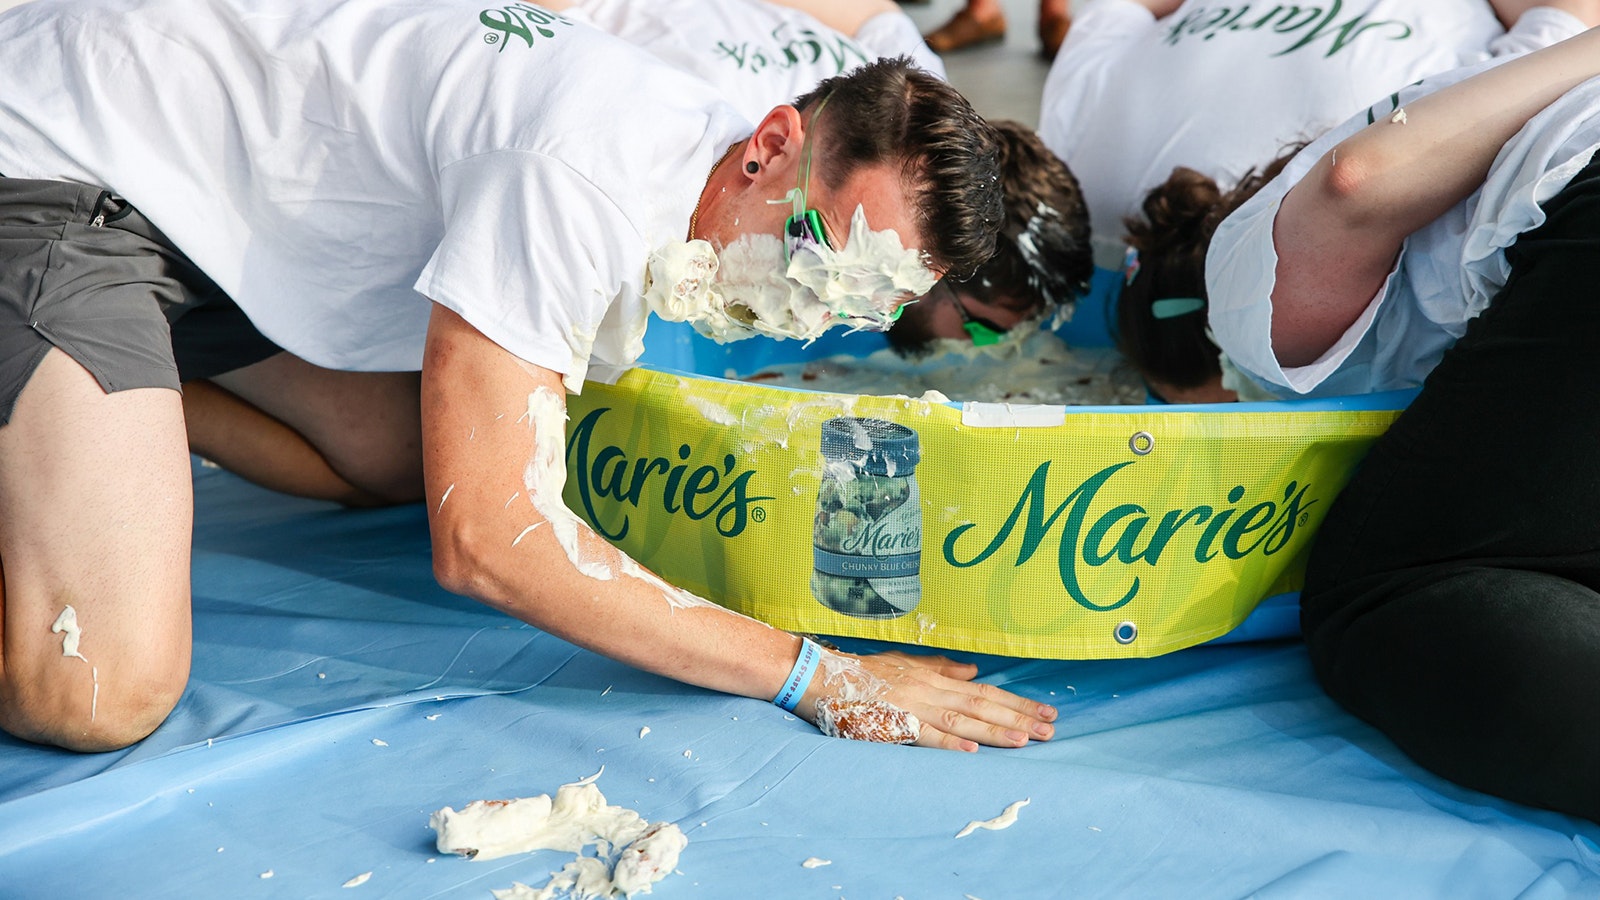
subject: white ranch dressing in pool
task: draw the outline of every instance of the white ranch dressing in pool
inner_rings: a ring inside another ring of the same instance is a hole
[[[979,348],[964,340],[944,339],[934,342],[927,354],[907,357],[887,348],[862,357],[838,356],[768,367],[744,377],[748,381],[818,392],[878,396],[918,396],[931,402],[947,400],[1063,406],[1144,404],[1146,394],[1137,374],[1113,348],[1070,347],[1052,332],[1038,330],[1010,337],[997,344]]]

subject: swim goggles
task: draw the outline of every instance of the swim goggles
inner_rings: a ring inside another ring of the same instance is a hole
[[[954,287],[947,284],[947,289],[962,321],[963,330],[967,333],[975,346],[981,347],[996,345],[1004,339],[1007,329],[999,328],[992,323],[973,317],[968,311],[959,294]]]

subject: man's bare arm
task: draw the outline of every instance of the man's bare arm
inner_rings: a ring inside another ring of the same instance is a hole
[[[801,639],[673,588],[641,568],[560,506],[561,477],[548,464],[564,457],[564,397],[559,374],[516,359],[449,310],[436,306],[430,325],[423,374],[424,464],[436,576],[445,587],[483,602],[578,645],[642,669],[702,687],[765,700],[777,694],[799,652]],[[832,654],[870,678],[884,700],[917,716],[923,723],[917,743],[972,751],[977,743],[1011,747],[1050,735],[1055,710],[987,685],[972,683],[976,668],[940,658],[886,654],[859,658]],[[817,701],[842,687],[818,677],[796,711],[815,723]]]

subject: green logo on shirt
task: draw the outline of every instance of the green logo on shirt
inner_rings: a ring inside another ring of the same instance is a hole
[[[803,26],[792,31],[789,23],[783,23],[770,33],[777,48],[744,42],[718,41],[716,54],[722,59],[732,62],[737,69],[758,73],[770,68],[780,71],[803,65],[831,64],[835,75],[870,61],[857,46],[841,35],[830,33],[824,34]]]
[[[1394,19],[1368,20],[1366,10],[1342,22],[1337,21],[1343,9],[1342,0],[1334,0],[1326,5],[1273,4],[1261,13],[1250,4],[1215,7],[1196,7],[1188,12],[1168,29],[1166,43],[1175,45],[1183,38],[1196,37],[1207,42],[1223,32],[1255,32],[1265,30],[1284,35],[1291,43],[1271,56],[1285,56],[1326,38],[1329,44],[1323,55],[1326,59],[1352,44],[1356,38],[1369,33],[1378,38],[1390,40],[1403,40],[1413,35],[1414,29],[1407,23]]]
[[[536,35],[548,39],[554,38],[557,33],[548,26],[556,25],[569,26],[573,24],[570,20],[544,9],[524,3],[515,3],[510,5],[482,10],[479,15],[479,21],[491,30],[483,36],[484,43],[496,46],[502,52],[512,37],[519,38],[530,48],[534,45]]]

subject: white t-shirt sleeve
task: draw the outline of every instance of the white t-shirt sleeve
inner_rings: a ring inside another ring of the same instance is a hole
[[[1240,372],[1278,392],[1288,389],[1287,378],[1276,360],[1271,341],[1272,308],[1271,297],[1275,285],[1276,253],[1271,233],[1283,192],[1271,190],[1276,184],[1269,184],[1263,191],[1225,219],[1219,226],[1209,246],[1205,264],[1208,299],[1208,323],[1219,348]]]
[[[1279,364],[1272,346],[1272,296],[1278,259],[1273,241],[1273,227],[1284,195],[1303,172],[1290,179],[1280,177],[1222,222],[1212,239],[1206,259],[1208,319],[1214,340],[1235,367],[1279,396],[1307,395],[1344,367],[1373,326],[1394,275],[1393,270],[1357,319],[1320,358],[1305,366],[1285,368]]]
[[[1584,22],[1566,11],[1554,8],[1539,6],[1525,11],[1511,29],[1490,42],[1489,51],[1493,57],[1502,57],[1520,54],[1552,45],[1586,30]]]
[[[1105,83],[1113,63],[1129,51],[1138,39],[1156,26],[1157,20],[1148,9],[1129,0],[1096,0],[1075,16],[1071,27],[1048,73],[1042,94],[1039,133],[1042,140],[1057,156],[1070,157],[1076,141],[1089,137],[1073,126],[1078,112],[1111,87]]]
[[[1209,323],[1216,343],[1241,371],[1280,395],[1304,395],[1323,387],[1325,392],[1357,392],[1388,387],[1373,370],[1373,359],[1379,350],[1369,338],[1401,265],[1399,261],[1357,319],[1321,358],[1303,367],[1281,368],[1271,347],[1272,297],[1278,258],[1273,240],[1273,227],[1283,198],[1332,147],[1372,123],[1390,117],[1398,107],[1494,65],[1494,60],[1435,76],[1406,86],[1313,141],[1285,166],[1282,172],[1223,221],[1214,234],[1205,260]],[[1411,322],[1409,309],[1389,324],[1392,329],[1402,329]],[[1449,226],[1466,206],[1465,202],[1442,218]],[[1411,236],[1403,246],[1399,260],[1404,260],[1418,235]],[[1324,385],[1334,375],[1341,376],[1337,384]]]
[[[445,226],[443,238],[415,284],[416,291],[455,312],[505,350],[529,362],[563,374],[570,385],[582,382],[597,332],[614,300],[628,291],[639,293],[647,247],[632,222],[600,191],[562,162],[529,151],[499,151],[471,157],[446,166],[440,174],[440,194]]]

